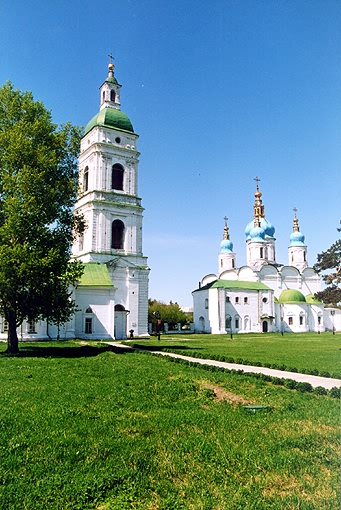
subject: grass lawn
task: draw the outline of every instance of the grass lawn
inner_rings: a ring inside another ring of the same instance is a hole
[[[340,449],[339,416],[340,411],[337,399],[289,390],[248,376],[215,372],[171,362],[166,359],[139,352],[115,353],[100,345],[87,346],[80,342],[56,342],[48,344],[20,344],[22,355],[15,357],[0,356],[1,411],[0,478],[0,508],[8,510],[63,510],[70,509],[125,510],[130,509],[157,510],[314,510],[331,510],[339,508],[339,453]],[[249,403],[270,406],[272,411],[251,413],[242,407]]]
[[[152,346],[177,352],[181,351],[185,354],[192,356],[198,355],[204,358],[226,357],[254,362],[284,364],[288,370],[295,367],[299,371],[316,369],[320,372],[328,372],[335,377],[341,377],[341,334],[324,333],[320,334],[314,333],[290,334],[271,333],[267,334],[247,334],[233,335],[232,339],[227,335],[162,335],[160,342],[154,337],[145,341],[135,340],[134,345]]]

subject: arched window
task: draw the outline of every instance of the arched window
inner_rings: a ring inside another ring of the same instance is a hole
[[[86,167],[84,171],[83,180],[83,190],[84,192],[88,191],[89,181],[89,176],[88,167]]]
[[[87,314],[85,318],[84,327],[84,332],[87,334],[92,334],[93,332],[93,311],[91,307],[92,306],[88,306],[86,310],[85,309],[85,314]]]
[[[231,329],[232,321],[232,319],[230,315],[226,315],[225,322],[225,328],[227,329]]]
[[[102,94],[102,104],[105,100],[105,91],[103,91]]]
[[[112,166],[112,189],[119,190],[123,190],[123,181],[124,169],[121,164],[116,164]]]
[[[112,224],[112,238],[111,247],[115,249],[123,249],[124,235],[124,223],[120,220],[114,220]]]
[[[205,309],[208,309],[209,307],[209,302],[208,298],[205,298]]]
[[[118,304],[116,305],[115,306],[115,311],[125,311],[125,309],[123,305],[119,304]]]
[[[115,102],[116,96],[115,92],[116,91],[112,90],[110,92],[110,101]]]

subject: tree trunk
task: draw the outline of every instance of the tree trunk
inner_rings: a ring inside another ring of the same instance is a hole
[[[7,351],[10,354],[16,354],[19,352],[18,341],[17,331],[16,320],[16,313],[11,311],[12,312],[9,312],[7,317],[8,325]]]

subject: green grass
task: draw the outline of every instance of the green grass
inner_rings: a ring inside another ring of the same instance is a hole
[[[57,510],[72,509],[123,510],[132,509],[155,510],[230,510],[326,510],[337,509],[339,504],[339,401],[328,397],[296,392],[269,384],[249,376],[212,372],[171,362],[167,359],[136,352],[120,354],[108,351],[106,347],[93,344],[55,342],[50,344],[20,344],[21,355],[16,357],[0,356],[1,411],[0,480],[0,509]],[[223,390],[256,404],[270,406],[271,412],[248,413],[243,407],[217,398]]]
[[[227,335],[182,335],[178,337],[174,335],[162,335],[160,342],[153,337],[149,340],[144,341],[136,340],[133,344],[144,346],[155,347],[185,354],[192,356],[196,355],[201,357],[214,359],[220,357],[231,358],[239,360],[272,364],[285,365],[287,369],[296,368],[300,371],[312,371],[316,370],[320,373],[329,372],[331,376],[341,377],[341,335],[329,333],[317,334],[318,333],[288,334],[282,335],[278,333],[272,334],[247,334],[233,335],[232,339]]]

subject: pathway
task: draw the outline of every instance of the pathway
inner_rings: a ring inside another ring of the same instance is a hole
[[[181,355],[174,353],[159,351],[148,351],[155,354],[177,358],[205,365],[218,366],[230,370],[242,370],[247,373],[259,373],[275,377],[294,380],[298,382],[309,382],[313,388],[320,386],[326,389],[330,389],[333,387],[341,387],[341,380],[339,379],[316,376],[310,375],[267,368],[233,363],[229,363],[207,359],[196,358],[188,356]],[[131,350],[139,350],[126,345],[124,345],[118,342],[105,342],[108,344],[122,349]]]

